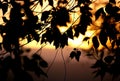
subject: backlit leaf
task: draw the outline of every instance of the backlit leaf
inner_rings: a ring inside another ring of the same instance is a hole
[[[100,34],[99,35],[99,39],[101,44],[107,48],[108,48],[106,44],[108,39],[107,34],[104,30],[101,30]]]
[[[53,6],[53,0],[47,0],[49,1],[49,5]]]
[[[3,15],[7,12],[8,8],[8,4],[7,3],[3,3],[2,6]]]
[[[45,20],[49,17],[50,11],[45,11],[42,13],[41,20],[42,21],[47,21]]]
[[[81,53],[82,52],[78,51],[77,52],[75,56],[75,59],[79,62],[80,57]]]
[[[105,16],[105,11],[104,13],[103,8],[98,9],[95,13],[95,16],[96,20],[102,15],[100,14],[104,14]]]
[[[96,50],[99,46],[99,43],[97,37],[95,35],[92,39],[93,45]]]
[[[72,59],[75,57],[76,53],[73,51],[71,52],[69,57]]]

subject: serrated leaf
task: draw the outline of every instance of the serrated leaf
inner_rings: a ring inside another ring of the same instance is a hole
[[[92,39],[93,45],[96,50],[99,46],[99,43],[97,37],[95,35]]]
[[[55,12],[54,13],[53,19],[54,19],[57,25],[63,26],[67,26],[67,24],[66,23],[70,21],[69,13],[67,9],[63,7],[60,8],[60,9]]]
[[[3,3],[2,6],[3,15],[7,12],[8,8],[8,4],[7,3]]]
[[[79,62],[80,57],[81,53],[82,52],[78,51],[77,52],[75,56],[75,59]]]

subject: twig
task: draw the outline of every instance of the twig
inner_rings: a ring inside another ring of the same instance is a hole
[[[61,54],[64,64],[64,68],[65,72],[64,77],[64,81],[66,81],[67,74],[67,70],[65,60],[63,55],[63,51],[61,47]]]

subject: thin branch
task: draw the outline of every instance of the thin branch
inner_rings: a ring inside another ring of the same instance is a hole
[[[61,54],[64,64],[64,71],[65,69],[64,73],[65,71],[64,77],[64,81],[66,81],[67,74],[67,70],[65,61],[62,48],[61,49]]]

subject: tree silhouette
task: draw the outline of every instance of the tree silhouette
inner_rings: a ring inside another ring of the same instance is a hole
[[[91,4],[95,1],[93,0],[72,0],[75,2],[73,6],[68,6],[68,5],[71,0],[58,0],[57,5],[56,7],[54,1],[55,0],[48,0],[48,4],[49,3],[46,7],[50,5],[51,9],[46,11],[47,10],[39,10],[40,12],[35,12],[35,10],[39,3],[42,9],[43,5],[44,7],[44,2],[46,2],[46,0],[2,0],[0,2],[0,7],[2,10],[2,16],[3,24],[0,25],[0,33],[2,41],[1,40],[0,46],[0,50],[2,50],[6,51],[0,54],[1,55],[0,66],[0,80],[5,81],[6,81],[7,74],[10,69],[14,75],[14,81],[33,81],[31,77],[27,71],[31,71],[35,73],[38,77],[41,75],[43,75],[47,77],[47,74],[41,69],[48,67],[48,66],[47,62],[36,52],[30,60],[27,56],[21,57],[23,53],[22,47],[27,44],[34,40],[42,45],[43,44],[49,43],[54,45],[56,49],[61,48],[65,49],[63,48],[68,45],[68,38],[73,39],[74,41],[74,37],[78,37],[80,34],[85,35],[86,32],[89,26],[94,25],[93,21],[91,17],[95,16],[95,21],[97,21],[101,16],[103,20],[101,27],[96,27],[96,33],[99,29],[101,31],[97,34],[93,35],[89,37],[85,37],[82,41],[88,41],[88,45],[91,38],[92,40],[94,52],[91,55],[97,59],[96,63],[91,67],[93,68],[97,68],[99,69],[93,73],[97,73],[96,76],[100,75],[102,80],[105,75],[106,71],[113,75],[113,80],[117,74],[118,77],[120,74],[118,66],[120,66],[119,58],[120,56],[120,30],[118,26],[116,25],[120,26],[120,7],[116,6],[116,4],[115,0],[109,0],[109,2],[103,7],[97,10],[94,14],[91,12],[92,8],[90,8],[90,4]],[[64,32],[59,31],[59,27],[64,26],[68,26],[67,23],[71,22],[70,19],[70,13],[77,13],[73,10],[76,8],[79,8],[80,15],[75,22],[72,22],[71,26]],[[75,57],[75,58],[78,62],[81,54],[81,52],[76,48],[75,47],[71,53],[70,52],[70,57],[71,59]],[[110,53],[107,57],[103,58],[105,51],[103,51],[103,49],[107,49]],[[26,44],[21,45],[20,41],[24,40],[28,40]],[[102,52],[98,49],[101,44],[104,48],[103,47]],[[9,10],[9,17],[8,19],[5,15]],[[34,14],[35,13],[41,14],[41,17],[37,17],[39,16]],[[81,20],[78,23],[74,25],[74,24],[77,20]],[[29,49],[25,51],[29,52],[31,50]],[[108,46],[107,42],[109,42],[110,46]],[[18,1],[22,1],[22,5],[20,2]],[[41,47],[38,51],[42,49],[42,47]],[[117,71],[113,70],[117,69]]]

